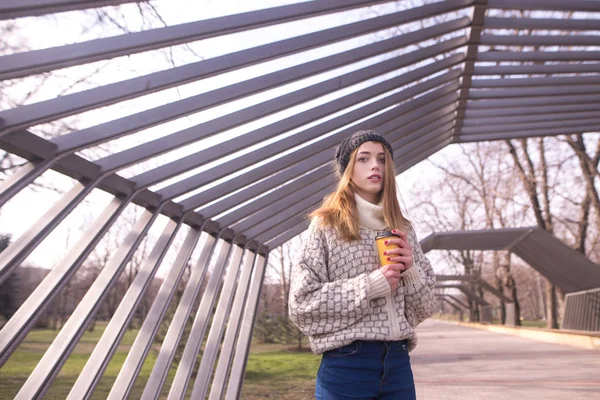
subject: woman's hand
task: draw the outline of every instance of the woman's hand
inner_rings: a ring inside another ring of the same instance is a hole
[[[395,244],[399,246],[398,248],[388,250],[382,254],[388,257],[388,261],[390,261],[396,264],[401,264],[402,266],[401,271],[406,271],[413,267],[413,256],[412,249],[408,241],[406,233],[396,229],[391,231],[395,235],[399,237],[395,238],[387,239],[386,244]]]
[[[381,271],[387,280],[391,290],[393,293],[397,289],[399,282],[403,265],[399,264],[388,264],[381,267]]]

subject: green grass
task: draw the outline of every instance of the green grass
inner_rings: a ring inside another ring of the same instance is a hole
[[[242,395],[242,399],[280,399],[297,400],[314,398],[314,383],[321,356],[316,356],[309,351],[292,351],[289,345],[252,343]],[[0,399],[14,398],[58,333],[49,329],[32,330],[4,366],[0,370]],[[86,332],[63,367],[44,398],[52,400],[65,399],[83,368],[107,324],[99,323],[93,332]],[[126,332],[116,352],[108,366],[93,395],[93,399],[106,399],[133,342],[138,332],[137,328]],[[154,346],[149,354],[129,398],[140,398],[155,361],[159,346]],[[161,398],[165,398],[175,373],[175,368],[171,368]],[[191,392],[192,381],[187,394]]]
[[[525,327],[542,328],[546,328],[546,321],[540,320],[522,320],[521,322],[521,326]]]
[[[18,392],[36,366],[46,350],[59,332],[48,329],[37,329],[31,331],[0,371],[0,399],[13,398]],[[106,327],[106,323],[98,323],[93,332],[86,332],[63,367],[44,398],[49,399],[65,399],[90,356],[96,344]],[[138,332],[137,328],[127,331],[106,370],[92,398],[97,399],[106,399],[111,387],[117,376],[130,348]],[[153,349],[149,354],[134,387],[131,397],[136,398],[140,397],[153,365],[156,358],[157,349]],[[171,379],[175,372],[171,372]]]
[[[264,345],[254,344],[251,348],[246,373],[246,378],[243,388],[241,398],[254,400],[263,399],[276,399],[297,400],[314,398],[315,380],[321,357],[315,355],[309,351],[296,352],[288,350],[288,346],[278,345]]]

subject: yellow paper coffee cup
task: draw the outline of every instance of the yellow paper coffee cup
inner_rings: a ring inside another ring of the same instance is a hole
[[[383,254],[386,251],[400,247],[395,244],[385,244],[386,240],[390,239],[396,236],[389,231],[378,231],[376,235],[375,240],[379,257],[380,262],[381,266],[394,263],[392,261],[388,261],[388,256]]]

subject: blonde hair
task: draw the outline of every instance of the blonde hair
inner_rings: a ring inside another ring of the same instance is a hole
[[[337,187],[333,192],[325,197],[320,207],[310,214],[310,218],[316,218],[320,226],[332,226],[344,240],[348,241],[360,239],[358,214],[355,200],[356,186],[351,180],[352,173],[356,160],[358,148],[352,152],[346,169],[342,174],[338,172],[339,180]],[[411,224],[402,214],[396,193],[396,175],[393,160],[386,147],[382,146],[385,154],[384,181],[383,188],[379,195],[383,197],[383,215],[385,222],[389,228],[405,230]]]

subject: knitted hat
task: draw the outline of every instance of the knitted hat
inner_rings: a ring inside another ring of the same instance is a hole
[[[335,159],[340,173],[343,174],[346,169],[349,162],[352,152],[362,144],[371,141],[378,142],[385,146],[393,159],[393,149],[386,139],[372,130],[364,130],[353,133],[353,135],[343,140],[336,149]]]

